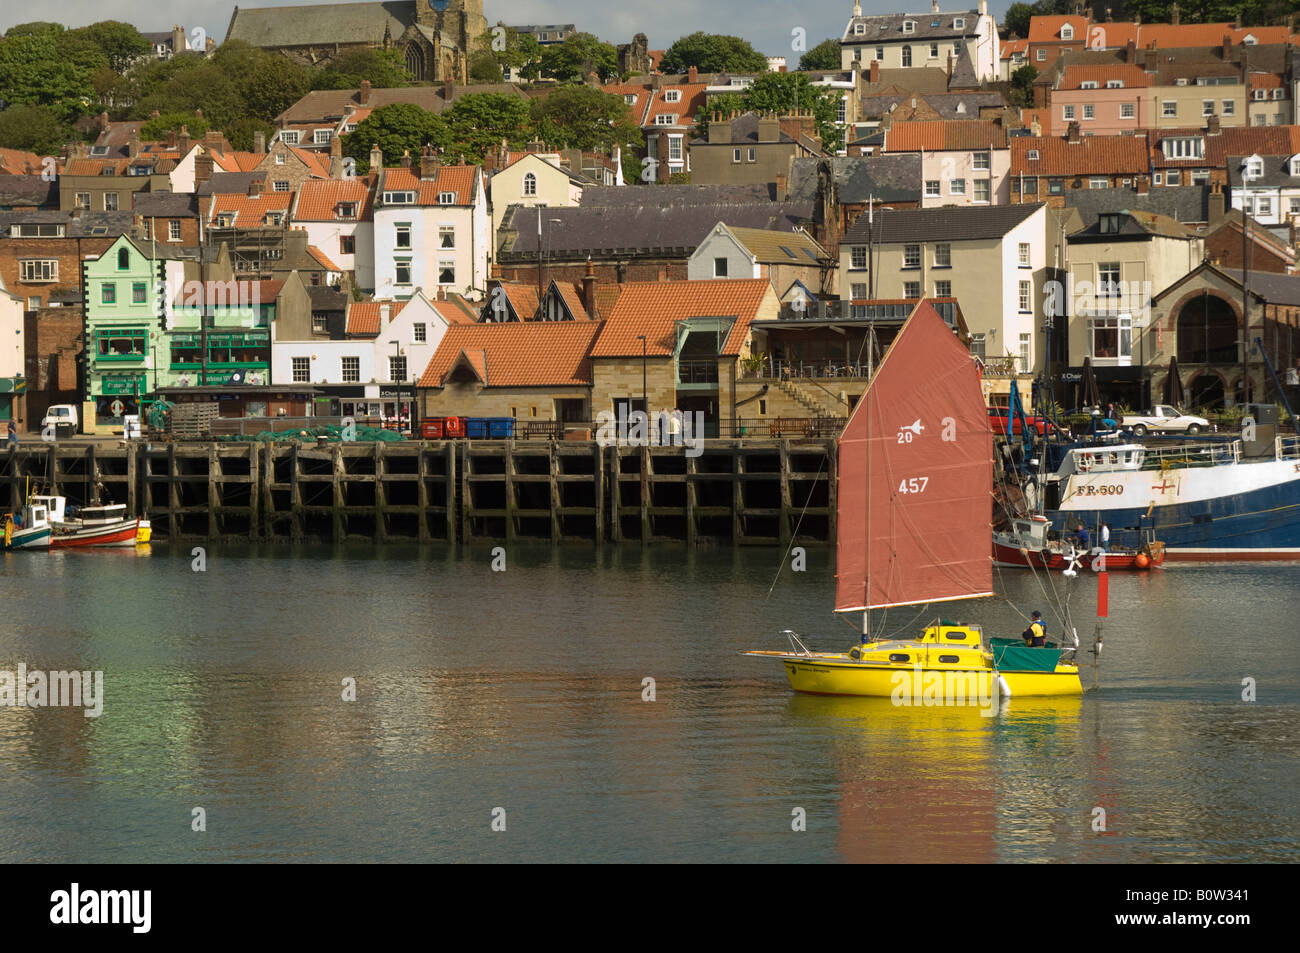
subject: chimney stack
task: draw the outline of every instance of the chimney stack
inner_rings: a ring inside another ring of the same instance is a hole
[[[131,131],[128,140],[128,156],[133,159],[139,155],[141,150],[141,141],[138,128]]]
[[[592,261],[589,256],[586,263],[586,271],[581,281],[582,289],[581,295],[584,308],[591,320],[598,320],[598,315],[596,305],[596,291],[597,279]]]
[[[183,124],[181,127],[178,138],[178,150],[183,157],[190,152],[191,140],[187,126]],[[211,159],[209,156],[209,165],[211,165]]]
[[[687,78],[689,83],[694,84],[698,82],[698,68],[693,65],[688,68]]]
[[[1171,5],[1169,13],[1171,26],[1180,26],[1180,9],[1177,3]]]
[[[330,161],[329,166],[330,178],[337,180],[343,178],[344,165],[343,160],[341,138],[335,135],[331,140],[329,148]]]
[[[366,79],[361,82],[358,94],[358,99],[361,106],[368,106],[370,99],[372,86],[370,80]]]
[[[412,159],[408,150],[404,150],[400,161],[401,167],[409,169],[412,164]]]
[[[382,170],[384,161],[382,152],[376,144],[372,144],[369,157],[370,170],[375,171]]]
[[[879,61],[873,59],[870,66],[869,81],[872,84],[878,84],[880,80],[880,65]]]
[[[1232,53],[1232,40],[1230,35],[1226,35],[1223,37],[1222,48],[1222,58],[1225,63],[1231,61]]]
[[[947,55],[947,71],[946,71],[948,79],[951,81],[953,65],[953,55],[951,51]]]
[[[1220,118],[1217,113],[1207,117],[1207,135],[1219,135],[1221,130]]]
[[[213,174],[214,164],[211,154],[205,151],[195,157],[194,169],[196,189],[200,185],[209,180]]]
[[[1216,226],[1222,222],[1225,216],[1225,194],[1220,190],[1215,190],[1209,194],[1208,225],[1212,228]]]
[[[1071,144],[1077,144],[1081,142],[1080,125],[1078,121],[1071,121],[1067,127],[1067,141]]]
[[[1036,116],[1031,120],[1030,127],[1031,135],[1034,137],[1042,137],[1042,128],[1041,123]]]
[[[247,196],[250,198],[258,198],[261,192],[261,182],[260,177],[255,176],[250,179],[247,190]]]
[[[167,141],[167,147],[169,151],[174,151],[177,146],[177,134],[175,129],[168,130]]]
[[[663,79],[662,74],[656,71],[651,78],[651,86],[654,91],[658,91],[662,87]]]
[[[1131,65],[1137,65],[1137,49],[1135,40],[1131,37],[1126,44],[1126,53],[1125,62]]]
[[[424,181],[432,181],[438,178],[440,161],[437,151],[430,144],[426,144],[421,153],[419,169],[420,179]]]
[[[252,152],[265,155],[266,151],[265,133],[260,130],[254,132],[253,139],[253,147]]]

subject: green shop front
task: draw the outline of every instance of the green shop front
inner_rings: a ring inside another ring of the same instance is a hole
[[[0,377],[0,421],[21,421],[25,415],[25,397],[27,386],[27,378],[19,377]]]

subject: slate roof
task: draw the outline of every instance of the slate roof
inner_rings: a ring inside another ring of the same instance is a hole
[[[200,196],[221,194],[246,193],[253,180],[265,180],[265,172],[214,172],[208,180],[200,184],[196,190],[196,194]]]
[[[690,318],[726,318],[735,319],[720,352],[730,357],[738,354],[764,298],[772,290],[768,279],[718,279],[714,280],[681,280],[657,282],[631,282],[624,284],[618,302],[606,317],[603,328],[591,352],[592,358],[642,356],[642,344],[637,335],[647,335],[646,352],[651,357],[671,356],[675,350],[677,322]]]
[[[1182,186],[1178,187],[1157,187],[1146,193],[1125,193],[1121,201],[1128,208],[1154,212],[1184,223],[1200,223],[1208,220],[1208,206],[1209,186]],[[1067,189],[1064,196],[1066,205],[1078,211],[1086,227],[1095,222],[1100,213],[1115,210],[1117,199],[1114,190]]]
[[[745,203],[763,202],[776,199],[771,184],[734,185],[728,184],[692,184],[688,185],[624,186],[592,186],[583,190],[581,207],[626,207],[652,203],[662,206],[673,206],[690,204]]]
[[[1002,95],[996,92],[918,93],[896,86],[893,90],[862,98],[860,102],[860,117],[867,120],[878,119],[890,111],[891,107],[907,103],[915,96],[920,103],[928,104],[944,119],[952,120],[967,119],[978,119],[980,108],[1004,108],[1006,103]]]
[[[1045,205],[1038,203],[1002,206],[965,206],[924,209],[881,209],[875,213],[872,236],[876,243],[895,244],[907,242],[956,241],[1001,238]],[[847,231],[840,244],[865,243],[868,237],[868,224],[866,215],[860,215]]]
[[[504,323],[459,324],[449,327],[418,382],[420,387],[442,387],[447,374],[464,356],[488,387],[589,386],[592,380],[590,351],[604,324],[590,321],[529,321]]]
[[[719,203],[664,206],[654,201],[660,187],[629,187],[625,190],[643,192],[645,204],[622,207],[616,216],[601,207],[549,208],[546,215],[561,221],[547,228],[543,237],[548,254],[568,258],[602,255],[659,252],[687,258],[718,221],[734,226],[793,231],[795,225],[812,219],[812,202],[766,202],[746,204]],[[538,248],[536,229],[526,218],[516,230],[514,223],[520,207],[510,207],[498,234],[499,260],[535,260]]]
[[[1287,166],[1291,155],[1260,155],[1263,165],[1263,174],[1250,179],[1245,183],[1248,188],[1293,188],[1300,187],[1300,176],[1291,176]],[[1227,157],[1227,172],[1228,182],[1234,189],[1242,187],[1242,179],[1241,166],[1246,157],[1231,155]]]
[[[856,157],[837,157],[827,160],[808,157],[794,159],[789,188],[789,200],[812,202],[816,196],[819,163],[826,161],[831,163],[840,202],[844,204],[864,204],[870,198],[884,202],[921,201],[922,158],[917,152],[887,155]]]
[[[293,124],[302,124],[342,119],[354,111],[366,108],[372,110],[395,103],[409,103],[439,114],[464,96],[474,93],[498,93],[526,99],[520,88],[511,83],[488,84],[454,85],[450,101],[446,96],[446,86],[421,86],[371,89],[366,105],[361,106],[361,89],[317,90],[309,92],[275,118]],[[293,11],[310,8],[289,7],[283,9]]]
[[[9,224],[57,223],[66,225],[65,235],[70,238],[83,237],[114,237],[130,233],[133,223],[133,213],[129,210],[121,210],[114,212],[100,212],[82,211],[78,216],[72,211],[62,211],[55,209],[41,209],[30,211],[0,211],[0,234],[7,234]]]
[[[1125,236],[1145,236],[1189,239],[1196,236],[1195,231],[1167,216],[1142,210],[1133,210],[1123,208],[1110,210],[1128,216],[1117,232],[1101,233],[1099,219],[1070,235],[1070,240],[1097,238],[1103,240],[1107,240],[1116,235]]]
[[[198,205],[196,195],[189,193],[157,192],[141,192],[134,197],[133,209],[136,213],[145,217],[182,218],[198,218]]]
[[[251,8],[236,8],[229,24],[226,40],[236,39],[260,47],[288,47],[305,45],[332,46],[336,43],[369,43],[381,45],[386,28],[395,41],[416,19],[416,0],[386,0],[385,2],[339,3],[298,6]]]
[[[1300,305],[1300,275],[1290,275],[1263,272],[1252,270],[1249,279],[1249,291],[1271,304]],[[1219,268],[1220,271],[1238,285],[1242,282],[1243,276],[1241,271],[1236,269]]]
[[[979,15],[978,10],[954,11],[855,16],[850,18],[840,42],[845,46],[868,45],[881,41],[928,40],[950,39],[974,35]],[[904,21],[913,21],[914,31],[905,33],[903,27]],[[855,25],[862,22],[866,28],[862,35],[855,34]],[[963,27],[954,27],[954,18],[964,19]]]
[[[0,175],[0,206],[35,206],[52,205],[57,206],[58,202],[57,181],[53,180],[46,181],[39,175],[6,175]]]

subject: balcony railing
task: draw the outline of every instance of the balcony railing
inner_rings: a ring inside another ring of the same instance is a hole
[[[748,379],[777,380],[818,379],[864,379],[870,376],[867,362],[781,360],[770,359],[757,368],[746,372],[743,376]]]

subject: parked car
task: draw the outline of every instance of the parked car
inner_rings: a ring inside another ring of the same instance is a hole
[[[78,408],[71,404],[55,404],[48,407],[46,413],[41,422],[41,428],[43,432],[48,432],[59,437],[70,436],[77,431],[79,420]],[[52,432],[46,428],[53,428]]]
[[[1006,434],[1008,409],[1004,407],[989,407],[988,412],[991,430],[995,433]],[[1050,423],[1047,419],[1039,415],[1026,414],[1025,418],[1040,437],[1046,434]],[[1012,433],[1019,436],[1022,432],[1022,425],[1020,416],[1016,415],[1012,420]]]
[[[1150,432],[1182,432],[1193,435],[1209,429],[1209,422],[1204,418],[1184,414],[1181,410],[1169,405],[1158,405],[1148,413],[1141,415],[1125,415],[1121,421],[1121,426],[1132,429],[1135,436],[1141,437]]]

